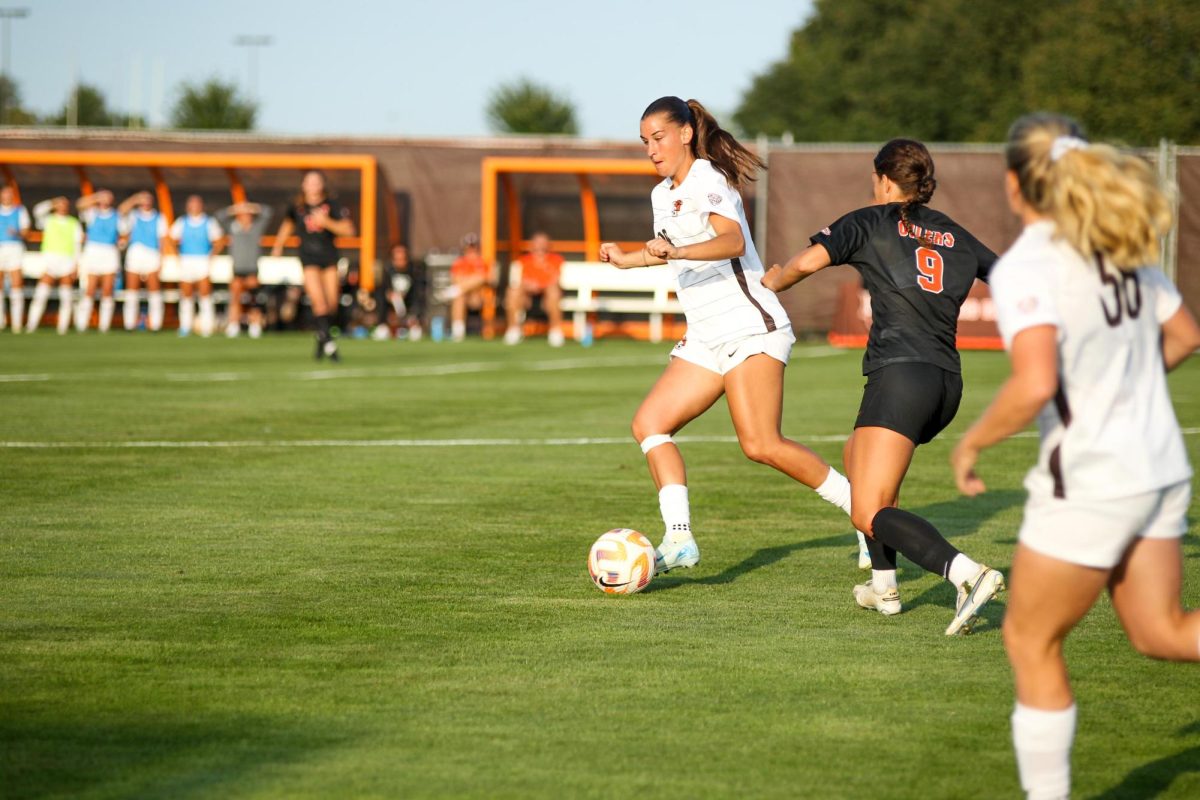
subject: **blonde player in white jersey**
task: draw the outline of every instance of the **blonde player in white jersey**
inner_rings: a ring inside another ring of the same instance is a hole
[[[1167,278],[1151,265],[1159,258],[1159,240],[1171,225],[1170,205],[1147,162],[1084,140],[1077,124],[1065,117],[1043,114],[1020,118],[1009,131],[1006,189],[1010,205],[1025,225],[1022,235],[992,270],[990,283],[1013,371],[988,409],[960,440],[951,459],[959,490],[974,496],[986,488],[973,470],[980,452],[1038,420],[1042,440],[1038,461],[1025,480],[1029,495],[1010,576],[1011,596],[1002,630],[1014,674],[1017,700],[1011,723],[1021,782],[1029,798],[1068,798],[1070,791],[1070,757],[1076,714],[1062,649],[1064,639],[1106,588],[1129,639],[1140,652],[1158,659],[1200,661],[1200,612],[1181,608],[1182,561],[1180,539],[1186,530],[1192,474],[1164,375],[1200,345],[1200,328]]]
[[[691,528],[685,464],[672,436],[725,395],[740,445],[748,458],[771,466],[811,488],[849,515],[851,490],[848,481],[811,450],[780,435],[784,369],[795,339],[786,313],[774,293],[761,285],[763,269],[754,248],[737,186],[753,179],[762,162],[722,129],[698,101],[664,96],[650,105],[641,117],[640,132],[647,154],[664,180],[651,193],[656,237],[638,251],[625,253],[614,243],[601,244],[600,259],[623,269],[669,264],[677,271],[680,301],[687,320],[687,335],[673,349],[668,365],[635,414],[631,431],[645,454],[657,488],[665,532],[656,562],[655,573],[697,564],[700,556]]]

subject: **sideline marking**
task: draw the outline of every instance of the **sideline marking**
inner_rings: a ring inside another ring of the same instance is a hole
[[[51,380],[52,375],[46,374],[0,374],[0,382],[35,382]]]
[[[634,445],[632,437],[567,437],[563,438],[472,438],[450,439],[387,439],[241,440],[171,440],[70,442],[0,441],[0,449],[159,449],[290,448],[342,447],[349,448],[486,447],[504,446],[535,447],[615,445]],[[737,443],[737,437],[732,435],[675,436],[675,441],[686,443]],[[791,436],[797,442],[831,443],[844,442],[848,435],[831,435]],[[1009,438],[1029,439],[1038,437],[1036,431],[1024,431]],[[1200,434],[1200,428],[1184,428],[1180,431],[1187,436]]]

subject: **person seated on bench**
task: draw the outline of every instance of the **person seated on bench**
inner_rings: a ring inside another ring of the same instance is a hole
[[[520,343],[522,336],[522,322],[534,296],[541,296],[542,306],[549,323],[548,340],[551,347],[561,347],[563,343],[561,302],[562,292],[559,283],[561,270],[564,260],[562,256],[550,251],[550,239],[545,232],[537,232],[531,237],[531,250],[514,261],[506,297],[507,330],[504,341],[511,346]]]
[[[462,241],[463,254],[452,264],[450,271],[452,285],[445,292],[442,298],[451,302],[451,337],[454,342],[461,342],[465,338],[466,328],[466,319],[468,307],[475,310],[482,309],[485,298],[485,290],[489,283],[490,267],[481,257],[478,237],[473,234],[467,234]]]

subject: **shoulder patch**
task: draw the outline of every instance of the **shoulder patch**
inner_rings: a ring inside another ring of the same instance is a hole
[[[708,201],[713,205],[718,205],[722,202],[722,198],[719,194],[715,193],[709,193],[707,196]]]
[[[821,233],[827,236],[831,236],[832,235],[831,228],[829,227],[825,227],[821,229]]]

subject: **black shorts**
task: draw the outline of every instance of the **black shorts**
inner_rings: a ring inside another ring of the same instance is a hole
[[[312,260],[304,259],[302,262],[305,269],[314,267],[322,271],[330,269],[336,269],[338,265],[338,259],[335,258],[332,262],[326,262],[325,259],[318,259]]]
[[[929,442],[953,420],[960,405],[963,384],[961,375],[931,364],[920,362],[903,362],[888,365],[871,372],[868,377],[858,415],[854,427],[882,427],[904,435],[918,445]]]

